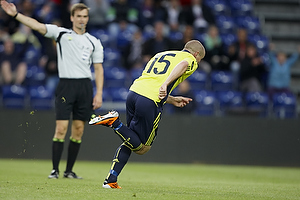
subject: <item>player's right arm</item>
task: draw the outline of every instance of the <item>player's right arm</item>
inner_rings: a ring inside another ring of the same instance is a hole
[[[167,86],[182,75],[187,70],[189,62],[188,64],[188,62],[184,60],[177,64],[170,74],[166,80],[162,85],[159,90],[159,99],[161,100],[167,96]]]
[[[45,24],[41,23],[34,19],[30,17],[24,15],[20,13],[18,13],[16,6],[12,3],[8,3],[7,1],[3,0],[1,0],[1,6],[4,11],[9,15],[13,17],[16,16],[15,19],[27,26],[43,35],[45,35],[47,31]]]

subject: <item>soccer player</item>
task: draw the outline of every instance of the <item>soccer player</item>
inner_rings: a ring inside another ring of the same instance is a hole
[[[75,174],[72,170],[78,154],[84,129],[85,122],[89,120],[91,115],[95,109],[101,107],[102,103],[103,75],[103,48],[101,42],[86,32],[86,27],[89,18],[88,16],[89,10],[87,6],[81,3],[72,5],[71,12],[72,29],[68,29],[48,24],[41,23],[34,19],[24,15],[18,12],[15,5],[6,1],[1,0],[1,7],[6,13],[25,25],[38,32],[46,37],[54,39],[57,43],[58,63],[58,69],[60,81],[57,87],[55,103],[56,111],[56,126],[52,146],[52,159],[53,169],[48,178],[53,178],[57,179],[59,176],[59,165],[64,145],[64,141],[67,131],[71,112],[73,117],[71,135],[68,148],[68,155],[66,169],[64,173],[64,178],[82,178]],[[97,89],[96,94],[93,99],[93,87],[91,81],[92,77],[90,67],[93,62],[95,70],[95,80]]]
[[[179,107],[183,107],[193,100],[187,97],[177,96],[171,96],[170,93],[175,87],[189,76],[196,70],[200,61],[205,55],[205,50],[202,44],[196,40],[192,40],[186,43],[182,51],[168,51],[157,53],[147,64],[142,74],[131,86],[126,102],[126,111],[127,125],[123,124],[119,119],[119,115],[117,111],[112,111],[105,115],[101,116],[94,116],[89,123],[91,125],[102,125],[111,127],[123,142],[117,149],[113,159],[110,171],[103,184],[103,188],[121,188],[117,182],[118,176],[128,160],[132,152],[142,155],[149,151],[154,140],[157,134],[157,130],[162,114],[164,104],[169,103]]]

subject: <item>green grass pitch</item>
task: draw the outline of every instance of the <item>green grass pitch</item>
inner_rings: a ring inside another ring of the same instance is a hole
[[[120,200],[125,199],[154,199],[156,200],[167,199],[173,200],[178,199],[186,199],[191,200],[198,199],[221,200],[225,199],[232,200],[244,200],[248,199],[263,200],[269,200],[300,199],[300,168],[274,167],[242,166],[207,165],[193,164],[173,164],[141,163],[129,162],[119,177],[119,183],[122,189],[103,189],[102,184],[110,166],[110,162],[99,162],[77,161],[74,168],[76,173],[84,178],[83,180],[73,180],[61,178],[54,180],[47,178],[51,170],[51,161],[47,160],[29,160],[7,159],[0,159],[0,200],[13,199],[36,199],[40,200],[53,199],[68,199],[72,200],[81,199],[104,199],[111,200],[116,199]],[[62,161],[60,165],[62,172],[65,166],[65,161]]]

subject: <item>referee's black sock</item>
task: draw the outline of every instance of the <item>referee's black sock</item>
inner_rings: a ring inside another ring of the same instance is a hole
[[[59,165],[60,161],[64,146],[64,140],[62,139],[53,138],[52,149],[52,159],[53,169],[59,172]]]
[[[116,151],[114,158],[112,162],[112,165],[109,173],[106,179],[107,179],[108,183],[110,183],[117,182],[117,178],[118,176],[121,172],[128,160],[131,154],[132,150],[123,144],[119,146],[119,147]]]
[[[71,137],[70,136],[70,140],[68,148],[68,154],[67,161],[66,172],[71,172],[75,162],[80,148],[81,140],[76,140]]]

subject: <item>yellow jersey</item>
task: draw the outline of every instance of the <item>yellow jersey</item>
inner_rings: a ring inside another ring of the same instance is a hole
[[[158,97],[159,93],[159,89],[166,80],[170,74],[177,64],[184,60],[188,62],[188,67],[184,74],[168,86],[167,91],[169,95],[175,87],[176,88],[178,85],[180,83],[192,74],[198,67],[197,61],[194,56],[187,51],[183,50],[184,51],[166,51],[158,53],[153,57],[150,60],[145,67],[140,77],[134,81],[130,88],[130,90],[136,93],[146,97],[156,102],[162,101]]]

